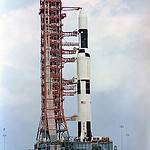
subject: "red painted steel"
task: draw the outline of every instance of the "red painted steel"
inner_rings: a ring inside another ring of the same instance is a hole
[[[58,140],[61,140],[65,138],[69,138],[68,130],[66,120],[64,113],[64,96],[74,96],[76,93],[76,83],[74,78],[70,80],[63,80],[63,72],[64,64],[70,62],[76,62],[76,57],[68,58],[64,58],[63,55],[72,54],[76,54],[77,49],[69,50],[64,50],[62,46],[76,46],[80,45],[76,42],[67,42],[63,43],[63,38],[72,36],[77,37],[78,33],[77,31],[69,32],[63,32],[62,29],[63,25],[62,20],[66,17],[66,13],[61,12],[64,10],[79,10],[79,7],[62,7],[62,3],[61,0],[40,0],[40,12],[39,12],[41,19],[41,117],[37,135],[37,141],[50,141],[54,142]]]

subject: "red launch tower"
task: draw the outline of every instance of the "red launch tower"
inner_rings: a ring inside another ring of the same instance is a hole
[[[40,0],[40,6],[41,26],[41,117],[36,140],[39,141],[56,142],[56,141],[69,138],[69,135],[66,120],[67,119],[64,114],[64,96],[74,96],[76,93],[76,84],[73,77],[71,80],[65,80],[63,77],[63,72],[64,64],[69,62],[73,62],[77,59],[73,57],[72,58],[66,57],[65,59],[65,55],[71,54],[75,54],[76,50],[73,46],[78,46],[78,43],[74,42],[63,42],[63,38],[67,36],[68,37],[72,36],[77,37],[78,33],[77,31],[71,32],[63,32],[62,28],[63,26],[62,20],[66,17],[65,11],[75,10],[79,10],[79,7],[62,7],[62,3],[61,0]],[[64,51],[63,46],[68,46],[72,48]]]

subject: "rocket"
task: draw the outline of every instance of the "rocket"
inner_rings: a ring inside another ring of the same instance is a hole
[[[87,53],[88,49],[88,32],[87,17],[86,12],[82,9],[81,8],[79,15],[79,50],[77,56],[77,90],[78,108],[78,138],[79,138],[81,142],[86,141],[91,141],[92,134],[91,129],[91,98],[90,91],[91,93],[90,86],[90,55],[91,54]]]

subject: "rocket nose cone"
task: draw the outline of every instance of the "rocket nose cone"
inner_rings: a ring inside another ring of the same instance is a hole
[[[81,9],[79,13],[79,29],[87,29],[87,15],[85,10]]]

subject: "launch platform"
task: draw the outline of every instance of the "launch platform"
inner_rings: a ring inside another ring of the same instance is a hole
[[[99,137],[95,137],[92,142],[87,142],[73,141],[69,141],[71,142],[66,141],[54,143],[53,144],[49,142],[45,142],[37,143],[36,144],[34,148],[36,150],[117,150],[117,148],[115,145],[113,148],[113,144],[112,140],[111,140],[107,137],[103,137],[99,139]]]

